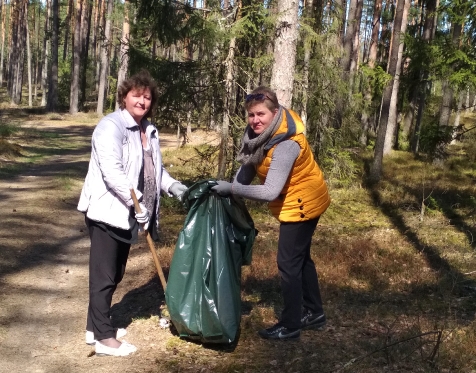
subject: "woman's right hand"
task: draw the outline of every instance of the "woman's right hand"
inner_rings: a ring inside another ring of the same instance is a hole
[[[140,208],[141,212],[135,214],[135,217],[139,224],[143,225],[144,230],[146,230],[148,229],[150,217],[147,209],[143,203],[139,203]]]

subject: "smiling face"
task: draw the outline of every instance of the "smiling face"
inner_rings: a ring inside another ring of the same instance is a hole
[[[278,109],[271,110],[266,106],[264,102],[258,103],[248,108],[248,123],[253,131],[258,135],[260,134],[268,128],[272,122],[278,110]]]
[[[148,112],[151,106],[151,102],[152,98],[150,89],[147,87],[141,90],[139,89],[133,89],[129,91],[124,99],[124,107],[130,114],[139,125],[143,118]]]

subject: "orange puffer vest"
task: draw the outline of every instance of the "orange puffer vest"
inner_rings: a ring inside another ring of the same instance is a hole
[[[283,189],[278,198],[268,204],[273,215],[281,222],[299,222],[308,220],[319,217],[326,210],[330,203],[330,198],[326,184],[322,172],[314,158],[313,154],[304,134],[304,125],[299,117],[294,111],[284,109],[282,122],[270,142],[274,143],[277,139],[281,139],[270,148],[262,162],[256,168],[257,174],[263,184],[265,181],[270,165],[274,150],[280,141],[291,140],[296,141],[299,145],[301,149]]]

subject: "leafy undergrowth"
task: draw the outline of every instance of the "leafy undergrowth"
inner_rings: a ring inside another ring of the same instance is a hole
[[[253,202],[247,203],[259,233],[254,245],[252,265],[242,268],[242,317],[240,338],[235,346],[210,348],[173,337],[168,343],[166,357],[157,358],[157,372],[209,371],[218,372],[259,372],[272,371],[295,372],[473,372],[476,365],[476,259],[474,254],[476,231],[474,212],[476,208],[475,187],[476,167],[455,147],[445,166],[438,168],[408,153],[398,152],[384,160],[385,175],[380,184],[369,189],[360,186],[331,190],[332,204],[321,219],[312,243],[312,255],[318,270],[328,323],[324,331],[304,331],[298,342],[273,342],[261,340],[257,335],[257,330],[275,323],[282,307],[279,277],[275,261],[279,225],[266,210],[266,206]],[[185,212],[173,203],[162,210],[162,259],[167,267],[172,257],[174,245]],[[179,161],[176,154],[165,152],[166,164],[175,164],[170,172],[179,178],[189,174],[189,180],[194,180],[193,168]],[[179,157],[193,156],[193,150],[184,149]]]

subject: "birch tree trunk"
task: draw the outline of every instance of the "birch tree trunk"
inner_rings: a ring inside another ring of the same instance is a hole
[[[74,31],[73,50],[73,56],[72,71],[70,93],[70,102],[69,113],[73,115],[78,112],[79,94],[80,71],[81,49],[81,19],[83,3],[83,0],[77,0],[76,4],[75,23]]]
[[[272,69],[271,84],[271,88],[276,92],[278,100],[284,107],[290,108],[292,103],[293,88],[296,57],[296,48],[298,36],[298,18],[299,0],[278,0],[278,15],[275,29],[274,54],[274,61]]]
[[[119,87],[126,78],[128,70],[129,62],[129,35],[130,31],[129,16],[130,0],[125,0],[124,5],[124,17],[120,50],[120,66],[118,74],[117,89],[119,89]],[[119,107],[119,104],[116,100],[116,111]]]
[[[383,153],[385,155],[390,153],[395,142],[395,133],[397,126],[397,108],[400,77],[402,70],[402,59],[404,44],[403,36],[405,35],[407,27],[407,22],[410,5],[410,1],[405,1],[403,13],[403,17],[400,34],[394,34],[394,41],[392,41],[398,45],[398,52],[396,69],[394,77],[394,81],[392,89],[392,95],[390,104],[388,121]],[[401,2],[405,0],[397,0]]]
[[[394,82],[394,78],[393,77],[386,87],[385,87],[382,100],[382,106],[380,119],[374,151],[374,157],[369,174],[369,182],[377,182],[380,180],[382,172],[382,164],[385,139],[387,132],[387,128]],[[404,9],[406,5],[410,0],[399,0],[396,7],[393,32],[393,40],[395,41],[390,52],[389,67],[388,71],[391,76],[395,77],[397,71],[398,55],[400,43],[402,24],[407,22],[404,18]]]
[[[59,0],[52,0],[51,9],[52,7],[52,15],[51,40],[51,71],[50,76],[48,80],[48,90],[47,111],[57,111],[58,103],[58,74],[59,44]]]
[[[105,97],[106,89],[106,83],[108,67],[108,51],[110,43],[111,23],[111,17],[113,9],[114,0],[107,0],[107,11],[105,25],[105,38],[102,42],[101,51],[101,61],[100,65],[99,86],[98,94],[97,111],[98,114],[102,114],[104,110]]]

